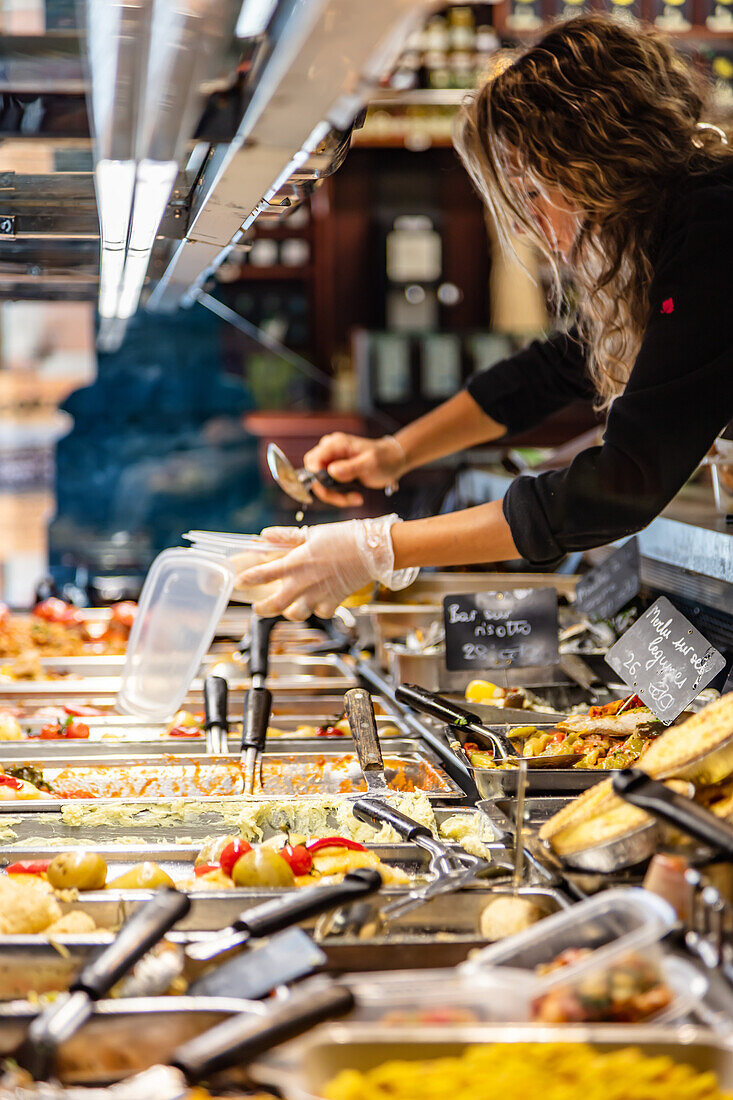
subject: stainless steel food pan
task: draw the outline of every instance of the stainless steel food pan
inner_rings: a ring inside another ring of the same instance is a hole
[[[463,961],[471,951],[488,943],[478,932],[482,911],[493,897],[510,892],[509,887],[498,887],[492,890],[476,887],[463,890],[457,894],[436,896],[419,908],[393,921],[387,934],[372,938],[331,937],[319,942],[328,957],[327,968],[333,971],[400,969],[406,967],[439,967]],[[67,988],[79,969],[103,943],[109,942],[111,933],[102,931],[85,936],[59,937],[57,947],[38,936],[0,936],[0,1000],[24,998],[31,992],[41,993]],[[260,890],[197,898],[188,917],[168,937],[175,942],[184,943],[200,938],[196,934],[226,927],[239,912],[275,896],[272,891]],[[99,905],[95,910],[87,899],[80,904],[101,924],[116,927],[142,903],[146,895],[139,892]],[[561,893],[550,888],[520,887],[519,894],[533,901],[548,915],[567,907],[568,902]],[[399,896],[397,891],[385,890],[381,896],[387,902]]]
[[[413,653],[391,643],[385,643],[388,671],[394,682],[411,683],[433,691],[462,692],[477,675],[476,670],[447,670],[444,652],[430,653]],[[530,685],[540,687],[561,683],[563,678],[558,666],[539,666],[501,670],[499,684],[507,687]],[[486,674],[496,679],[500,674],[494,671]]]
[[[600,1051],[609,1052],[632,1046],[651,1057],[666,1057],[676,1062],[690,1065],[700,1073],[714,1072],[722,1089],[733,1088],[733,1045],[715,1033],[690,1026],[679,1028],[620,1025],[556,1026],[488,1024],[421,1028],[413,1028],[346,1022],[322,1028],[305,1039],[274,1052],[249,1070],[258,1082],[277,1087],[287,1100],[314,1100],[322,1095],[327,1084],[342,1070],[352,1069],[365,1072],[391,1060],[408,1061],[457,1056],[471,1044],[524,1044],[534,1042],[560,1044],[590,1043]],[[515,1096],[525,1098],[520,1081]],[[672,1098],[672,1090],[664,1095]]]
[[[115,716],[81,719],[89,726],[90,738],[82,743],[73,739],[16,741],[0,742],[0,755],[3,760],[16,761],[33,756],[35,760],[56,761],[70,757],[79,758],[82,751],[84,758],[124,754],[136,757],[148,754],[194,755],[206,753],[206,740],[203,734],[194,738],[169,736],[165,725]],[[322,749],[331,752],[354,752],[354,742],[350,736],[319,736],[313,731],[329,726],[336,718],[325,715],[276,716],[272,720],[264,752],[318,751]],[[376,719],[379,736],[389,743],[389,751],[416,751],[424,748],[421,742],[408,734],[401,719],[378,715]],[[241,718],[230,717],[229,753],[235,754],[239,751],[241,739]],[[22,720],[23,727],[36,735],[48,719]],[[273,735],[272,728],[282,732]]]
[[[160,805],[161,800],[186,800],[222,803],[247,801],[244,795],[244,767],[239,757],[182,756],[129,758],[124,756],[90,759],[86,753],[49,763],[33,755],[22,762],[34,766],[36,759],[45,781],[59,792],[59,798],[18,802],[0,802],[0,813],[24,811],[57,812],[70,803],[97,806],[124,803]],[[338,797],[364,793],[368,790],[355,754],[335,752],[295,752],[287,754],[274,752],[263,755],[254,800],[299,799],[322,795]],[[452,800],[465,798],[464,793],[428,751],[385,753],[384,760],[388,781],[394,791],[424,790],[430,799]]]
[[[286,832],[307,835],[337,835],[341,828],[335,813],[328,813],[323,822],[323,831],[314,828],[310,817],[300,820],[296,809],[291,819],[285,817],[281,803],[271,810],[265,802],[263,812],[257,815],[256,829],[243,823],[239,813],[242,803],[234,800],[229,814],[220,807],[209,809],[199,804],[180,802],[171,805],[170,812],[162,819],[154,807],[131,806],[131,813],[119,821],[105,820],[107,803],[99,815],[92,816],[84,809],[72,822],[66,812],[41,813],[24,811],[0,821],[5,859],[20,858],[19,849],[52,846],[57,852],[79,845],[123,846],[128,850],[135,846],[147,853],[143,858],[157,859],[162,846],[198,850],[206,839],[218,835],[236,833],[253,842]],[[464,824],[467,831],[492,847],[499,837],[486,816],[472,807],[435,805],[433,811],[439,833],[450,842],[451,836],[440,832],[450,818]]]
[[[178,1046],[238,1012],[249,1011],[256,1015],[264,1015],[265,1007],[259,1003],[221,997],[169,997],[103,1001],[95,1006],[94,1014],[78,1033],[60,1047],[57,1063],[60,1079],[69,1084],[87,1084],[115,1080],[161,1062],[165,1063]],[[0,1057],[12,1056],[36,1013],[30,1004],[0,1004]]]
[[[290,691],[345,691],[356,683],[353,664],[341,656],[328,654],[318,656],[304,655],[273,656],[270,660],[267,683],[271,690],[279,692]],[[16,681],[0,683],[0,705],[10,706],[22,700],[32,701],[37,704],[52,702],[84,701],[94,705],[107,702],[119,692],[120,676],[97,675],[46,681]],[[191,685],[185,701],[201,706],[202,680],[196,678]],[[230,679],[230,691],[235,697],[250,686],[249,676],[244,675],[241,680]]]
[[[571,767],[543,768],[528,768],[526,772],[526,791],[536,793],[571,794],[580,792],[617,773],[613,770],[595,769],[583,769]],[[468,769],[482,799],[489,800],[516,794],[519,771],[514,768],[477,767],[469,764],[463,751],[453,747],[451,742],[451,747],[462,766]],[[511,726],[496,724],[493,728],[502,733],[511,735]],[[524,723],[539,729],[548,728],[542,723],[537,721]]]

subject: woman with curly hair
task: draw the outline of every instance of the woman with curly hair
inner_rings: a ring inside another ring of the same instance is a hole
[[[527,429],[578,398],[591,398],[608,413],[603,444],[581,452],[567,468],[515,480],[502,500],[422,520],[397,523],[395,516],[301,529],[274,529],[267,533],[293,548],[282,558],[245,574],[247,584],[281,580],[274,596],[255,610],[299,618],[309,609],[328,614],[346,595],[373,579],[399,587],[412,566],[469,564],[522,557],[537,565],[550,566],[567,553],[604,544],[638,531],[658,515],[686,481],[733,414],[733,151],[721,131],[702,122],[705,90],[698,76],[657,31],[628,27],[602,15],[586,15],[558,25],[493,78],[463,106],[456,135],[457,149],[507,248],[517,230],[527,235],[551,263],[560,305],[559,261],[564,261],[574,285],[574,314],[568,327],[472,377],[464,391],[391,437],[373,440],[341,434],[326,436],[304,459],[309,469],[327,469],[335,480],[385,488],[409,470],[458,450]],[[321,498],[346,507],[360,503],[360,495],[316,487]]]

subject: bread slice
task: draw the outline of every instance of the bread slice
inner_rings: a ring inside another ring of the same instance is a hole
[[[557,854],[562,856],[585,850],[626,836],[645,826],[654,820],[647,812],[622,800],[611,791],[609,798],[602,803],[600,812],[589,819],[573,822],[555,833],[550,842],[553,849]],[[671,780],[666,784],[679,793],[689,794],[689,785],[681,781]]]
[[[551,846],[556,853],[561,856],[579,852],[611,841],[629,834],[649,823],[650,817],[646,812],[626,803],[616,800],[620,803],[609,810],[588,820],[577,823],[556,833],[551,840]]]
[[[724,741],[733,736],[733,693],[728,693],[710,704],[678,726],[668,729],[649,746],[642,757],[643,770],[655,778],[674,776],[699,758],[717,749]]]
[[[543,840],[549,840],[562,830],[578,825],[598,815],[619,801],[613,792],[611,778],[606,778],[584,791],[560,810],[541,826],[538,837]]]

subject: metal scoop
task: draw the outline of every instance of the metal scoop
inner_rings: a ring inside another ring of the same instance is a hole
[[[316,481],[325,487],[345,492],[360,487],[354,483],[348,484],[337,481],[329,475],[326,470],[310,471],[304,468],[296,469],[281,449],[274,443],[269,443],[267,451],[267,463],[274,480],[287,495],[305,508],[313,502],[311,488]],[[386,496],[391,496],[398,488],[397,483],[386,486],[384,491]]]
[[[301,505],[307,506],[313,503],[313,496],[310,490],[316,480],[326,487],[344,490],[345,486],[335,481],[325,470],[314,472],[302,468],[297,470],[284,453],[275,443],[269,443],[267,450],[267,463],[274,480],[287,495]]]
[[[554,769],[573,765],[582,757],[582,753],[566,753],[532,757],[518,755],[516,747],[507,735],[497,728],[484,725],[476,714],[435,693],[416,685],[399,685],[395,691],[395,697],[401,703],[447,724],[453,733],[459,736],[461,744],[468,739],[474,740],[480,745],[493,752],[497,761],[518,765],[520,760],[526,760],[527,767],[531,769],[547,768]]]

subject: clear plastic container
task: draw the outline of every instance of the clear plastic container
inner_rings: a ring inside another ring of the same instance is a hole
[[[349,983],[355,994],[356,1006],[350,1018],[370,1024],[401,1027],[458,1027],[481,1023],[524,1023],[532,1021],[532,1007],[536,997],[542,993],[543,985],[532,976],[494,967],[476,975],[460,974],[452,970],[385,972],[356,977]],[[674,956],[662,956],[659,973],[672,995],[669,1004],[650,1019],[659,1024],[682,1020],[703,1000],[708,988],[708,979],[688,961]]]
[[[463,1026],[475,1023],[526,1020],[532,987],[527,983],[511,984],[498,973],[484,974],[479,981],[470,980],[453,969],[430,970],[378,972],[353,978],[349,983],[356,997],[356,1006],[349,1019],[392,1026],[428,1027]]]
[[[568,1016],[563,1022],[589,1022],[598,1006],[606,1002],[611,986],[620,1001],[630,982],[632,991],[666,982],[664,956],[660,940],[676,921],[675,911],[666,901],[640,888],[617,888],[577,904],[567,911],[550,916],[534,927],[487,948],[459,968],[463,975],[477,981],[501,977],[529,997],[529,1018],[542,1017],[545,1022],[549,1011]],[[581,948],[585,953],[575,961],[544,974],[537,974],[537,968],[550,964],[564,952]],[[672,983],[668,983],[673,995],[672,1000],[649,1014],[651,1018],[671,1010],[677,995]],[[651,994],[647,1002],[652,1006],[656,999]]]
[[[128,644],[116,706],[119,711],[152,721],[164,721],[178,710],[211,644],[217,626],[233,592],[236,575],[249,562],[242,563],[242,554],[251,555],[253,564],[281,555],[285,549],[252,536],[213,536],[209,539],[202,537],[195,547],[169,549],[160,554],[151,565],[139,600],[137,613]],[[240,599],[250,594],[240,592]]]

